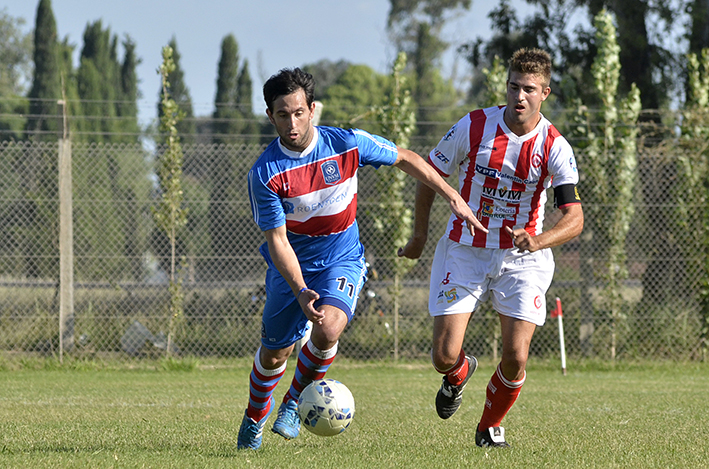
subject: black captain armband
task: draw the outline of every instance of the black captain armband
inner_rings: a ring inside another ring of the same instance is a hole
[[[578,192],[575,184],[564,184],[554,188],[554,207],[561,207],[565,205],[574,204],[580,204],[581,202]]]

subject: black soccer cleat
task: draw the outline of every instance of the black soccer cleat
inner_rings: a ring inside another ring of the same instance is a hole
[[[494,447],[509,448],[510,446],[505,440],[504,435],[505,431],[503,427],[491,427],[481,431],[476,431],[475,441],[477,446],[482,447]]]
[[[436,396],[435,403],[437,413],[441,419],[448,419],[457,411],[461,404],[463,391],[467,383],[477,368],[478,364],[477,360],[474,356],[464,357],[468,362],[468,372],[465,378],[461,384],[457,386],[450,384],[446,376],[443,377],[442,384]]]

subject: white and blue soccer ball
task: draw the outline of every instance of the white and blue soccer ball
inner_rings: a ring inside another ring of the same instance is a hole
[[[298,411],[303,426],[312,433],[321,436],[332,436],[343,432],[352,422],[355,411],[355,404],[353,396],[349,389],[339,381],[327,378],[314,381],[307,386],[301,393],[298,402]]]

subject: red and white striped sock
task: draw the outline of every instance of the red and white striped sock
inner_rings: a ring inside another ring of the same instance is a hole
[[[447,370],[441,370],[434,365],[434,368],[440,373],[446,375],[448,382],[452,384],[457,386],[463,382],[468,373],[469,365],[468,361],[465,358],[465,352],[461,349],[458,359],[453,367]]]
[[[491,427],[500,426],[502,420],[506,415],[518,397],[526,378],[526,371],[523,378],[518,381],[509,380],[502,375],[500,364],[487,385],[485,407],[480,422],[478,426],[478,430],[484,430]]]

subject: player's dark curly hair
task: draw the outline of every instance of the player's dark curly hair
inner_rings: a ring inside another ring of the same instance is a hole
[[[271,76],[266,82],[263,87],[263,92],[265,101],[269,110],[273,111],[273,102],[280,96],[291,94],[299,89],[304,89],[307,104],[310,108],[314,100],[314,88],[315,84],[313,76],[309,73],[305,72],[299,68],[288,69],[288,67],[280,70],[277,74]]]
[[[513,53],[510,59],[508,77],[510,72],[516,72],[524,74],[540,75],[543,79],[545,88],[549,86],[551,79],[552,62],[549,53],[543,50],[536,48],[522,48]]]

